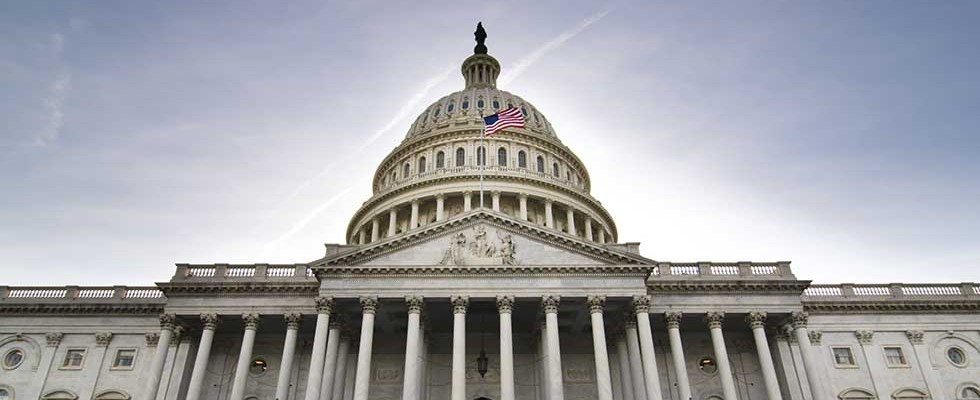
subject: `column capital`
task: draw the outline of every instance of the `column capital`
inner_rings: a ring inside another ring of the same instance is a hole
[[[472,191],[470,190],[465,190],[464,192],[463,190],[463,195],[466,196],[470,196],[472,195]]]
[[[161,314],[159,318],[161,330],[168,330],[172,332],[176,326],[177,322],[175,314],[171,313],[167,313],[165,314]]]
[[[515,300],[513,296],[499,295],[496,297],[496,301],[497,309],[499,314],[508,314],[512,313]]]
[[[108,347],[109,343],[110,343],[113,336],[113,332],[97,332],[94,334],[97,347]]]
[[[437,200],[444,199],[445,197],[445,193],[437,193],[435,197],[436,197]]]
[[[683,313],[678,311],[666,311],[664,315],[666,322],[666,329],[679,329],[679,325],[681,320],[683,316]]]
[[[550,198],[544,198],[543,200],[546,206],[550,206],[553,205],[553,200]]]
[[[704,319],[710,330],[716,328],[721,329],[724,321],[725,313],[723,312],[707,312]]]
[[[315,303],[318,314],[332,314],[335,303],[333,297],[327,296],[319,296],[315,299]]]
[[[51,332],[46,334],[46,343],[48,347],[55,347],[59,345],[64,335],[60,332]]]
[[[808,313],[800,311],[801,312],[793,312],[791,315],[792,325],[793,329],[806,328],[808,321]]]
[[[821,344],[822,336],[822,331],[815,330],[811,330],[809,331],[808,332],[808,336],[812,345],[817,345]]]
[[[914,345],[923,344],[924,342],[924,331],[920,330],[906,330],[905,334],[910,342]]]
[[[424,300],[422,296],[406,296],[405,299],[409,314],[421,314],[424,304]]]
[[[752,329],[760,328],[764,328],[766,322],[767,316],[767,312],[750,312],[746,315],[745,319]]]
[[[556,295],[543,295],[542,298],[542,305],[546,314],[551,313],[557,313],[558,311],[560,300],[560,296]]]
[[[155,347],[157,346],[159,341],[160,335],[158,332],[151,332],[145,334],[145,340],[147,347]]]
[[[246,313],[242,315],[243,325],[244,329],[249,330],[257,330],[258,325],[260,316],[256,313]]]
[[[359,300],[362,310],[362,314],[375,314],[379,305],[377,296],[362,296]]]
[[[523,193],[518,193],[518,197],[525,200],[527,199],[529,195],[526,193],[525,193],[521,192]]]
[[[200,313],[200,319],[203,325],[203,329],[208,330],[215,330],[220,321],[218,314],[214,313]]]
[[[466,314],[469,303],[469,296],[451,296],[450,300],[452,304],[453,310],[453,314]]]
[[[634,313],[648,313],[651,305],[652,301],[651,297],[647,295],[638,295],[634,296],[631,304],[632,309]]]
[[[604,309],[604,305],[606,300],[606,296],[602,295],[588,295],[587,298],[586,303],[588,306],[591,314],[599,313],[603,313]]]
[[[298,330],[302,320],[302,314],[298,313],[288,313],[284,315],[287,327],[287,330]]]
[[[794,328],[791,324],[787,324],[782,327],[782,329],[786,338],[789,343],[797,343],[797,338],[794,334]]]
[[[870,330],[859,330],[855,331],[855,335],[859,343],[863,345],[869,345],[873,343],[873,338],[874,332]]]
[[[420,200],[419,198],[415,197],[410,200],[410,201],[413,206],[417,206]]]

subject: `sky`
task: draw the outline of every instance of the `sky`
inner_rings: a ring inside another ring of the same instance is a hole
[[[349,218],[370,195],[371,176],[384,156],[401,142],[413,118],[435,100],[464,86],[458,65],[472,52],[474,24],[484,21],[490,53],[503,64],[499,88],[522,96],[548,117],[560,137],[586,164],[592,179],[592,193],[616,219],[620,241],[641,242],[642,255],[660,261],[791,261],[796,277],[820,283],[980,281],[980,45],[980,2],[955,1],[687,2],[622,1],[400,2],[364,1],[92,2],[0,0],[0,285],[146,285],[171,279],[175,263],[304,263],[323,256],[323,243],[342,243]]]

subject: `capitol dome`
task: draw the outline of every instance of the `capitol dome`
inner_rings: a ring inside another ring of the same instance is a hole
[[[501,68],[499,62],[489,55],[478,34],[478,43],[473,54],[462,63],[461,70],[465,84],[463,89],[444,96],[431,104],[412,123],[404,139],[380,164],[374,176],[372,186],[373,194],[354,215],[347,230],[348,244],[367,244],[391,238],[475,211],[488,212],[598,244],[616,243],[617,231],[612,217],[590,193],[591,185],[587,169],[580,159],[559,140],[553,127],[541,111],[525,99],[496,87]],[[519,108],[524,118],[524,128],[508,128],[482,140],[483,118],[509,108]],[[483,176],[481,200],[481,169]]]

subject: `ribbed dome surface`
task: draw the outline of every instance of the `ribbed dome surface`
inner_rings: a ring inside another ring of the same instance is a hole
[[[555,132],[549,122],[537,108],[517,95],[491,87],[471,87],[447,95],[434,102],[421,113],[407,132],[406,140],[431,132],[436,128],[446,126],[458,122],[467,122],[478,119],[485,115],[490,115],[511,107],[516,107],[522,110],[525,117],[525,127],[532,132],[556,138]]]

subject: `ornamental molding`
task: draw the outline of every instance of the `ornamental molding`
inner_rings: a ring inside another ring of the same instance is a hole
[[[46,340],[46,345],[49,347],[57,347],[63,339],[64,334],[60,332],[51,332],[45,334]]]
[[[767,312],[750,312],[746,315],[745,319],[752,329],[760,328],[764,328],[766,322],[767,316]]]
[[[715,277],[698,277],[685,281],[663,281],[654,276],[647,281],[648,293],[653,294],[708,294],[753,292],[765,295],[790,295],[799,296],[809,285],[811,281],[790,280],[735,280],[727,279],[723,276]]]
[[[861,345],[869,345],[873,344],[873,340],[874,332],[870,330],[859,330],[854,332],[855,335],[858,341]]]
[[[881,300],[877,301],[833,301],[825,302],[803,301],[803,309],[808,312],[824,314],[831,313],[974,313],[980,311],[980,301],[952,301],[948,300],[932,301],[894,301]]]
[[[424,300],[422,296],[406,296],[405,300],[407,308],[409,314],[421,314],[424,306]]]
[[[707,312],[704,317],[705,322],[709,329],[721,329],[724,321],[725,316],[725,312]]]
[[[542,305],[545,313],[557,313],[559,309],[560,301],[561,297],[557,295],[543,295],[542,298]]]
[[[378,298],[375,296],[365,296],[359,298],[359,302],[361,306],[363,314],[375,314],[377,310],[379,305]]]
[[[469,304],[469,296],[452,296],[450,299],[452,306],[453,310],[453,314],[466,314]]]
[[[810,330],[812,331],[808,331],[808,333],[809,339],[812,345],[820,345],[822,341],[822,336],[823,332],[822,331],[814,330]]]
[[[497,308],[499,314],[508,314],[512,313],[515,301],[514,296],[499,296],[499,294],[496,298],[496,302]]]
[[[668,311],[664,313],[667,329],[679,329],[680,322],[683,316],[683,313],[678,311]]]
[[[302,314],[298,313],[288,313],[283,315],[287,325],[287,330],[298,330],[301,324],[302,320]]]
[[[152,333],[147,333],[145,334],[145,338],[146,346],[149,347],[156,347],[158,344],[160,337],[159,333],[155,332],[150,332]]]
[[[924,344],[924,331],[920,330],[909,330],[905,332],[905,333],[909,341],[914,345]]]
[[[4,304],[0,303],[0,314],[45,314],[77,316],[81,314],[102,314],[125,315],[155,315],[164,311],[164,302],[153,304],[148,303],[126,304],[90,304],[68,303],[66,298],[66,303],[62,303]]]
[[[256,313],[247,313],[242,315],[243,328],[246,330],[257,330],[259,323],[260,315]]]
[[[213,280],[199,281],[175,281],[156,284],[167,297],[193,297],[204,295],[220,297],[224,295],[234,296],[253,295],[302,296],[314,296],[318,293],[319,283],[314,279],[305,282],[247,281],[221,281],[219,277]]]
[[[587,298],[586,303],[588,307],[591,314],[599,314],[603,313],[606,299],[606,296],[598,295],[588,295]]]
[[[630,305],[634,314],[643,313],[649,313],[650,308],[652,304],[652,298],[648,295],[641,296],[634,296]]]
[[[113,336],[113,332],[98,332],[94,334],[97,347],[107,347],[111,341]]]

